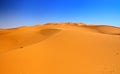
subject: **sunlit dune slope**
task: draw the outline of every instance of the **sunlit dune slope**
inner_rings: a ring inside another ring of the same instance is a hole
[[[0,30],[0,60],[1,58],[0,65],[0,74],[120,74],[120,28],[116,27],[100,25],[99,26],[95,25],[87,25],[79,23],[48,23],[50,24],[32,26],[30,27],[25,27],[27,26],[11,29],[4,29]]]

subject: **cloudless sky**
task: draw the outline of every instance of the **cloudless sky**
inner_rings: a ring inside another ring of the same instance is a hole
[[[81,22],[89,24],[109,25],[118,26],[120,27],[120,0],[0,0],[0,26],[1,28],[14,27],[26,25],[31,26],[31,25],[47,23],[52,22]]]

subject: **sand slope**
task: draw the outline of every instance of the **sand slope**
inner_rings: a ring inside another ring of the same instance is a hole
[[[37,25],[37,26],[26,27],[22,27],[13,29],[5,29],[1,30],[0,41],[0,60],[1,58],[0,65],[0,74],[120,74],[120,29],[116,27],[108,26],[100,25],[102,26],[90,25],[86,25],[70,23],[61,23],[57,24],[48,24],[41,26]]]

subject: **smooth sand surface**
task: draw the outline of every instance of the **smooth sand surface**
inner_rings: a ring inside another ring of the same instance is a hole
[[[43,25],[29,26],[25,26],[16,28],[6,29],[0,29],[0,74],[120,74],[120,28],[111,26],[99,25],[87,25],[80,23],[50,23]]]

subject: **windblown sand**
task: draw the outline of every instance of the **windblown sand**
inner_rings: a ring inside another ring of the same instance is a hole
[[[25,26],[16,28],[4,29],[0,29],[0,74],[120,74],[120,28],[111,26],[99,25],[87,25],[79,23],[48,23],[50,24],[31,26]]]

